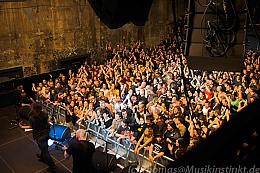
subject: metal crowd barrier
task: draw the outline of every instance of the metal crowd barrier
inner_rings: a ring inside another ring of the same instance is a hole
[[[95,124],[95,123],[88,121],[88,120],[74,126],[70,123],[66,123],[66,110],[64,107],[52,104],[51,103],[47,104],[43,103],[43,110],[49,114],[50,118],[54,119],[55,123],[64,125],[70,127],[73,133],[78,129],[85,129],[89,134],[93,136],[94,139],[92,139],[96,148],[101,147],[103,148],[103,152],[107,152],[114,155],[118,158],[122,158],[125,161],[124,166],[126,166],[130,163],[136,162],[138,164],[137,171],[145,170],[149,172],[156,168],[164,168],[172,162],[175,162],[171,158],[164,156],[156,159],[154,163],[150,162],[148,154],[149,152],[144,149],[143,153],[139,153],[139,155],[134,154],[135,145],[128,140],[124,139],[117,143],[117,137],[109,138],[109,132],[104,128]]]

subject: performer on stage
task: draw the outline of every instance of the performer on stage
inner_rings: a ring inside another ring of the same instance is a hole
[[[28,96],[26,92],[23,90],[22,89],[20,93],[19,102],[20,106],[24,107],[28,106],[26,107],[30,107],[31,103],[34,103],[35,102],[32,98]]]
[[[72,143],[71,143],[69,147],[63,146],[62,148],[64,151],[64,158],[68,160],[71,155],[73,156],[73,173],[92,173],[93,171],[92,158],[93,154],[95,151],[95,146],[91,142],[87,141],[86,136],[86,131],[82,129],[78,129],[76,133],[76,138],[77,140]]]
[[[30,116],[29,121],[29,125],[22,125],[22,123],[19,123],[19,126],[24,129],[28,129],[32,128],[33,130],[33,137],[36,141],[41,151],[41,154],[37,154],[36,156],[41,159],[45,161],[48,165],[49,166],[47,170],[49,172],[56,172],[55,163],[54,163],[52,158],[49,153],[48,148],[48,144],[47,144],[49,137],[49,133],[50,129],[48,116],[47,113],[43,112],[42,109],[42,104],[38,102],[35,102],[31,104],[32,116]]]

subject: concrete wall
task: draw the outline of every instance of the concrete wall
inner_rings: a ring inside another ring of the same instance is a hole
[[[160,39],[164,38],[173,26],[173,18],[171,4],[171,0],[154,0],[149,16],[148,21],[145,26],[137,27],[132,24],[127,24],[120,29],[110,30],[103,24],[95,14],[87,0],[30,0],[23,2],[0,2],[0,69],[22,65],[24,70],[24,76],[30,76],[34,74],[39,74],[57,69],[57,60],[70,56],[92,53],[93,58],[102,58],[106,43],[111,42],[113,46],[117,43],[122,43],[129,44],[136,40],[142,40],[146,41],[147,45],[158,43]],[[179,16],[184,9],[183,4],[178,3],[177,11]]]

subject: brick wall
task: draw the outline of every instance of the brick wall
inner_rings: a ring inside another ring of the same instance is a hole
[[[57,69],[57,63],[58,59],[67,58],[65,57],[85,54],[90,52],[95,53],[97,59],[102,59],[104,52],[106,43],[111,42],[113,46],[117,43],[122,43],[129,44],[136,40],[145,40],[148,45],[158,43],[160,39],[164,38],[173,26],[172,21],[173,21],[171,4],[171,0],[154,0],[149,16],[148,21],[145,26],[137,27],[132,24],[127,24],[119,29],[111,30],[104,25],[95,14],[87,0],[32,0],[23,2],[0,2],[0,23],[2,24],[0,28],[0,69],[5,68],[22,65],[24,72],[24,76],[29,76],[50,71]],[[184,8],[182,3],[178,2],[177,12],[180,14]]]

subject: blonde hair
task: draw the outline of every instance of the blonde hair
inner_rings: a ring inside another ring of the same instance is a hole
[[[152,128],[150,127],[148,127],[144,130],[148,130],[148,134],[145,134],[144,132],[144,136],[148,138],[154,137],[154,132]]]

